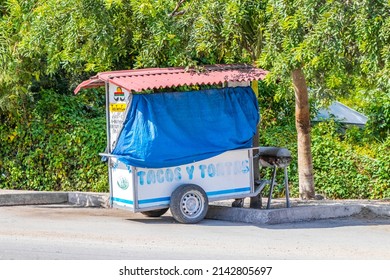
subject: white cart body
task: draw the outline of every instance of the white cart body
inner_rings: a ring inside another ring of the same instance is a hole
[[[188,184],[194,184],[203,188],[207,195],[209,201],[248,197],[254,190],[253,185],[252,149],[243,149],[226,152],[217,156],[190,164],[166,168],[150,169],[152,168],[142,168],[126,165],[115,158],[111,158],[110,170],[112,187],[111,192],[112,205],[119,208],[127,208],[135,212],[159,209],[169,207],[170,199],[172,193],[177,187]]]

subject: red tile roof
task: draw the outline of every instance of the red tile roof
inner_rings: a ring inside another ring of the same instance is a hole
[[[202,66],[199,70],[187,69],[183,67],[161,68],[154,68],[134,70],[130,70],[103,72],[96,75],[78,85],[74,91],[76,95],[82,89],[103,86],[108,82],[121,87],[129,91],[140,92],[145,90],[149,90],[182,86],[205,85],[212,85],[221,84],[225,82],[241,82],[257,80],[262,80],[268,72],[264,70],[248,65],[242,64],[232,64],[230,65],[218,65]]]

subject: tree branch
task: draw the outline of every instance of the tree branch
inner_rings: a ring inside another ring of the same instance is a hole
[[[173,12],[169,14],[169,17],[172,17],[181,15],[185,13],[185,10],[181,11],[178,11],[183,4],[184,4],[185,0],[180,0],[177,4],[173,11],[171,11]]]

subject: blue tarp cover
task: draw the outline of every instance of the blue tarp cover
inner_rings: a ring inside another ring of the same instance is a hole
[[[257,100],[253,90],[249,87],[237,87],[235,88],[227,88],[185,92],[177,92],[154,94],[134,94],[121,132],[118,138],[116,146],[112,153],[125,163],[136,167],[158,168],[176,166],[202,160],[219,154],[229,150],[252,147],[252,138],[256,132],[256,127],[259,121],[259,116]]]

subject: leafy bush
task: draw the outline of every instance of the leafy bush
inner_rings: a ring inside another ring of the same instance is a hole
[[[52,91],[42,91],[20,107],[25,109],[17,114],[24,117],[12,122],[15,118],[6,119],[0,126],[0,140],[3,144],[0,149],[0,187],[11,189],[71,191],[108,191],[107,169],[105,164],[101,162],[97,153],[103,151],[106,144],[104,106],[104,95],[92,91],[82,96],[69,96],[61,95]]]
[[[333,122],[319,124],[313,128],[313,161],[315,170],[316,186],[317,192],[322,193],[331,198],[353,198],[376,199],[389,197],[389,191],[390,183],[389,176],[390,166],[389,168],[390,157],[389,153],[384,151],[390,148],[388,139],[386,142],[377,142],[368,139],[362,140],[364,136],[364,131],[356,128],[348,128],[343,135],[338,132],[337,125]]]
[[[369,130],[371,134],[379,139],[385,139],[389,136],[390,132],[390,96],[386,93],[382,95],[376,96],[370,100],[370,103],[368,107],[369,120],[367,125]]]

